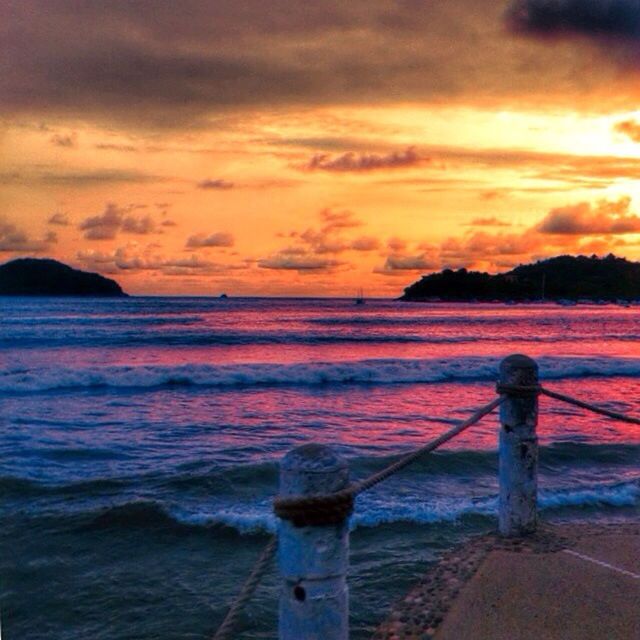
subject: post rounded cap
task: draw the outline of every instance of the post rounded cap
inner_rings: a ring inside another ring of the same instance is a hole
[[[307,473],[321,473],[334,472],[338,470],[346,468],[348,465],[347,461],[341,456],[330,446],[316,443],[313,443],[300,446],[288,452],[284,457],[281,464],[283,469],[299,471]]]
[[[538,378],[538,364],[531,358],[523,354],[513,354],[501,360],[500,367],[500,381],[506,383],[515,383],[524,384],[537,382]]]
[[[349,481],[349,470],[347,460],[343,458],[330,446],[318,444],[308,444],[296,448],[287,453],[281,461],[280,470],[280,494],[284,496],[318,494],[325,494],[340,490],[346,487]]]

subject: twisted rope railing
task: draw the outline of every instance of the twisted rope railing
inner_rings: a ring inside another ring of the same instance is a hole
[[[617,412],[606,409],[593,404],[582,401],[560,393],[549,390],[543,387],[540,392],[541,394],[565,403],[585,409],[597,414],[602,415],[617,420],[636,425],[640,425],[640,419]]]
[[[539,395],[543,395],[574,406],[585,409],[594,413],[617,420],[636,425],[640,425],[640,419],[618,412],[613,411],[585,401],[563,394],[550,390],[540,385],[519,385],[497,384],[496,389],[497,393],[502,394],[508,394],[513,396],[528,397]]]
[[[395,462],[365,479],[353,483],[343,490],[327,495],[307,496],[275,497],[274,502],[274,512],[280,518],[290,520],[297,526],[311,526],[319,524],[334,524],[341,521],[351,513],[355,496],[373,487],[409,465],[424,455],[433,451],[478,422],[502,403],[504,399],[500,397],[495,399],[474,412],[471,416],[437,438],[420,448],[405,455]]]
[[[408,466],[423,456],[435,450],[478,422],[504,402],[507,396],[526,398],[542,395],[617,420],[640,426],[640,419],[607,409],[548,389],[538,384],[530,385],[514,385],[498,383],[495,390],[500,396],[475,411],[471,416],[440,436],[420,448],[405,455],[381,470],[362,480],[351,483],[347,488],[330,494],[322,495],[276,497],[273,502],[274,512],[279,518],[291,521],[297,527],[337,524],[341,522],[353,512],[354,498],[359,494],[375,486]],[[276,537],[272,536],[232,604],[212,640],[231,640],[233,629],[243,608],[251,598],[261,580],[276,549]]]
[[[252,570],[229,609],[224,619],[212,639],[213,640],[227,640],[233,637],[231,634],[237,623],[240,614],[245,605],[249,602],[261,580],[275,552],[277,541],[276,536],[272,536],[270,540],[261,553]]]
[[[353,483],[346,489],[327,495],[275,498],[274,503],[274,512],[278,517],[292,521],[295,526],[308,526],[334,524],[341,522],[351,514],[355,495],[371,488],[412,463],[422,456],[436,449],[478,422],[503,402],[504,398],[497,398],[476,411],[468,418],[426,445],[408,454],[376,473],[361,481]],[[274,535],[262,552],[250,574],[229,609],[222,623],[211,640],[230,640],[242,609],[251,598],[264,574],[276,548],[276,539]]]

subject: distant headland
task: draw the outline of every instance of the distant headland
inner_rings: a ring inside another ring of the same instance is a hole
[[[548,300],[574,302],[640,300],[640,264],[610,254],[604,258],[564,255],[516,267],[510,271],[493,275],[483,272],[446,269],[438,273],[428,275],[406,288],[401,301],[531,301]]]
[[[31,296],[83,296],[122,297],[127,295],[116,281],[97,274],[74,269],[60,262],[50,259],[20,258],[0,265],[0,295]]]

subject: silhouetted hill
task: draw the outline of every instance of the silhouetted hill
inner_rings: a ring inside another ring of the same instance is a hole
[[[565,255],[518,267],[508,272],[494,275],[462,269],[455,271],[448,269],[427,276],[406,288],[401,300],[420,301],[439,299],[445,301],[530,300],[549,299],[555,300],[562,299],[573,300],[584,299],[595,300],[640,299],[640,264],[610,255],[604,258]]]
[[[77,270],[55,260],[47,259],[21,258],[0,265],[0,295],[83,296],[126,296],[117,282],[97,274]]]

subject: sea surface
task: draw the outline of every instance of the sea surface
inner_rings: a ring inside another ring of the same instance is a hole
[[[209,638],[276,524],[269,505],[277,489],[279,460],[289,449],[308,442],[330,443],[349,459],[353,478],[363,477],[439,434],[493,398],[499,359],[517,351],[537,358],[546,386],[621,411],[640,415],[640,307],[603,306],[415,304],[388,301],[308,300],[168,298],[74,299],[3,298],[0,304],[0,615],[5,640],[185,640]],[[494,414],[431,456],[358,498],[352,523],[350,580],[352,639],[366,639],[391,606],[446,548],[496,526],[498,418]],[[540,514],[547,520],[623,520],[640,514],[640,428],[597,417],[541,397],[540,433]],[[272,569],[244,615],[237,639],[275,638],[278,581]]]

